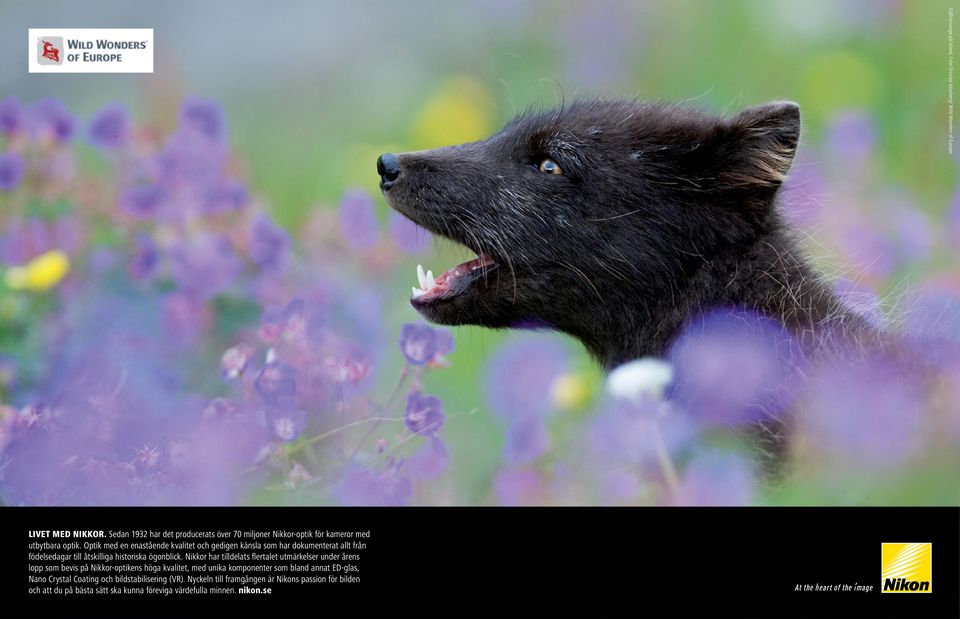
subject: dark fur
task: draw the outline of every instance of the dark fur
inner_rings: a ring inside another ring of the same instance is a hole
[[[822,347],[827,338],[859,337],[870,329],[862,318],[846,309],[808,265],[776,207],[776,197],[796,151],[800,134],[799,106],[791,102],[778,102],[746,109],[727,119],[676,105],[627,101],[577,102],[547,113],[525,115],[510,122],[501,132],[484,141],[400,155],[401,176],[385,193],[391,206],[429,230],[496,257],[501,266],[464,295],[420,310],[430,321],[446,324],[475,324],[497,328],[533,324],[548,326],[578,337],[605,368],[645,355],[662,355],[683,324],[710,308],[733,306],[754,309],[775,318],[795,332],[808,350]],[[565,171],[561,177],[540,172],[536,166],[549,156]]]

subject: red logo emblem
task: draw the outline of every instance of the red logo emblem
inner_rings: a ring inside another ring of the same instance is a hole
[[[42,41],[43,47],[41,55],[44,58],[46,58],[58,63],[60,62],[60,50],[56,47],[51,42],[47,41]]]

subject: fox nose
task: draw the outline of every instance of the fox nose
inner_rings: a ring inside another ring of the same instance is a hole
[[[377,161],[377,170],[381,178],[380,187],[385,190],[393,185],[400,175],[401,171],[398,157],[395,154],[387,153],[380,156]]]

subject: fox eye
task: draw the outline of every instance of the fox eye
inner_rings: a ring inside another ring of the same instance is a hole
[[[560,175],[564,174],[561,168],[556,162],[549,158],[545,158],[539,165],[539,171],[549,174]]]

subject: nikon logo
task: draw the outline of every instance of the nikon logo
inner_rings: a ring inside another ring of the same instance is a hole
[[[932,543],[883,543],[881,552],[882,574],[882,593],[930,593],[932,584]]]
[[[929,592],[930,581],[910,581],[904,578],[891,579],[887,578],[884,582],[883,592]]]

